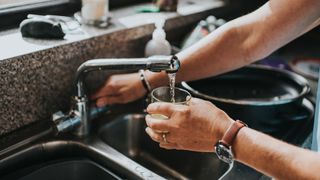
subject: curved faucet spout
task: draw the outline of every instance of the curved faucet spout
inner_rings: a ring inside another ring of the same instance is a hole
[[[80,66],[77,71],[75,80],[76,90],[76,96],[79,98],[85,97],[84,83],[84,79],[87,74],[92,71],[103,70],[127,70],[125,71],[145,69],[155,72],[165,71],[168,73],[174,73],[178,71],[180,67],[180,62],[176,56],[153,56],[148,58],[137,58],[115,59],[95,59],[87,61]]]
[[[95,59],[87,61],[80,66],[77,71],[75,81],[76,94],[74,98],[75,102],[75,109],[70,110],[74,115],[73,119],[80,120],[79,126],[75,129],[74,133],[78,136],[85,136],[89,134],[90,126],[90,116],[89,118],[90,111],[88,107],[88,99],[84,87],[84,79],[87,74],[92,71],[105,70],[123,70],[127,71],[144,69],[149,70],[155,72],[165,71],[168,73],[175,73],[179,70],[180,66],[180,62],[176,56],[155,56],[148,58],[138,58],[130,59],[132,58],[122,59]],[[67,123],[63,123],[69,125],[79,121],[71,121],[70,118],[66,118]]]

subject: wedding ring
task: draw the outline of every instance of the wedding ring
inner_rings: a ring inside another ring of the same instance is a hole
[[[162,133],[162,137],[164,142],[167,143],[168,143],[166,137],[166,133]]]

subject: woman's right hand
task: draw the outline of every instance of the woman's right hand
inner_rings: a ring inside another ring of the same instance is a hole
[[[214,146],[223,136],[230,125],[234,120],[228,116],[225,112],[215,106],[211,102],[196,98],[192,98],[188,106],[184,105],[178,105],[170,103],[160,102],[153,103],[148,106],[147,110],[150,115],[146,115],[146,123],[148,126],[146,129],[147,134],[156,142],[160,143],[160,147],[167,149],[187,150],[201,152],[214,152]],[[160,114],[170,118],[167,120],[163,120],[153,117],[152,114]],[[163,136],[164,134],[158,132],[167,132],[165,134],[166,140]]]
[[[128,74],[114,75],[110,76],[102,87],[95,93],[91,96],[91,99],[95,99],[96,100],[96,104],[99,108],[100,107],[107,105],[116,104],[122,104],[134,101],[144,96],[147,92],[147,91],[143,86],[142,82],[141,82],[139,73],[130,73],[132,74]]]

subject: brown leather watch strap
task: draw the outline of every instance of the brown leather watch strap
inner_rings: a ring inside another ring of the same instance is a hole
[[[239,120],[237,120],[233,122],[227,130],[224,135],[221,141],[220,142],[227,146],[232,146],[234,140],[236,136],[240,129],[248,125],[245,124],[245,123]]]

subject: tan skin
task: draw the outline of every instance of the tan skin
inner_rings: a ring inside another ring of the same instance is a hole
[[[193,46],[176,55],[181,59],[182,66],[177,75],[177,81],[188,80],[194,80],[216,75],[233,70],[261,59],[319,24],[320,14],[320,0],[271,0],[254,12],[229,22]],[[146,131],[153,140],[159,142],[162,148],[196,151],[201,152],[213,152],[215,143],[219,140],[233,121],[227,114],[210,103],[200,99],[192,98],[189,106],[177,105],[166,103],[156,103],[149,105],[147,111],[151,114],[163,114],[169,117],[168,121],[154,119],[150,116],[145,117],[148,127]],[[320,155],[316,153],[293,146],[246,127],[240,130],[233,145],[233,150],[236,160],[248,165],[276,179],[320,179]],[[92,96],[99,106],[107,104],[124,103],[135,100],[144,96],[146,92],[139,79],[139,75],[135,74],[119,75],[112,76],[101,90]],[[165,73],[155,74],[147,71],[147,78],[153,88],[168,84],[168,79]],[[159,131],[169,131],[167,138],[168,143],[164,142]]]

